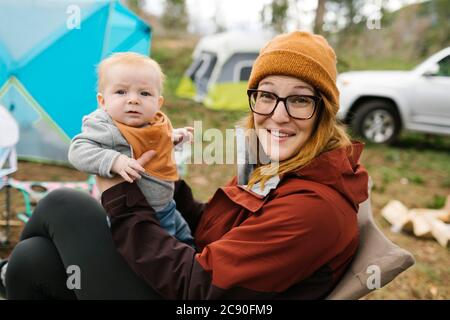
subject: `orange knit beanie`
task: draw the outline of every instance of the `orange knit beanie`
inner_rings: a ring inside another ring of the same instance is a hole
[[[324,99],[328,100],[334,114],[338,112],[339,98],[339,92],[336,86],[336,78],[337,74],[336,63],[336,55],[324,37],[306,32],[296,31],[290,33],[282,34],[277,36],[268,43],[261,51],[253,66],[248,84],[248,89],[256,89],[260,81],[267,76],[272,75],[285,75],[295,77],[310,84],[321,94]]]

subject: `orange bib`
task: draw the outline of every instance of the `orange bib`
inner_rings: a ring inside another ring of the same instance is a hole
[[[155,115],[154,122],[145,127],[132,127],[113,120],[116,126],[132,148],[133,158],[138,159],[141,155],[150,150],[155,150],[156,154],[144,167],[147,173],[151,175],[164,180],[175,181],[179,179],[175,161],[173,156],[172,127],[171,123],[167,116],[160,111]]]

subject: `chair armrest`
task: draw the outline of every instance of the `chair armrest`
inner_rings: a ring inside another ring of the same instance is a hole
[[[401,248],[389,240],[380,230],[376,225],[373,218],[369,194],[369,198],[361,204],[358,213],[358,219],[360,231],[360,244],[357,252],[352,262],[340,281],[326,299],[335,300],[358,299],[377,289],[372,287],[373,277],[380,276],[379,282],[380,288],[391,282],[396,277],[415,263],[414,258],[411,253]]]

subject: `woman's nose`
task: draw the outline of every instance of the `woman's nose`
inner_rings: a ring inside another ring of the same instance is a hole
[[[279,102],[274,111],[271,117],[272,120],[276,122],[281,123],[289,122],[290,119],[289,114],[288,114],[283,101],[279,101]]]

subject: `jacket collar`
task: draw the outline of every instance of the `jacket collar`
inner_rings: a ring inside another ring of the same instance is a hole
[[[273,176],[268,180],[267,180],[264,186],[264,189],[261,189],[261,183],[259,182],[253,185],[251,189],[250,188],[251,192],[257,195],[264,197],[266,197],[272,189],[276,189],[280,181],[281,181],[279,175],[275,175],[277,176]],[[246,185],[241,186],[247,190],[247,185]]]
[[[298,170],[287,175],[300,177],[305,180],[314,181],[337,191],[353,206],[357,208],[360,203],[367,199],[368,195],[368,174],[364,167],[360,164],[359,160],[364,147],[363,143],[354,141],[350,147],[335,149],[321,154],[310,162],[309,164]]]
[[[264,204],[267,200],[270,192],[278,187],[281,181],[290,176],[299,177],[322,184],[337,190],[351,203],[356,206],[367,198],[367,182],[368,178],[367,173],[363,167],[359,164],[359,159],[364,147],[363,143],[353,142],[352,146],[347,148],[341,148],[325,152],[315,158],[306,166],[298,170],[282,176],[274,176],[267,181],[263,190],[260,189],[260,183],[256,184],[249,190],[245,187],[248,185],[237,185],[237,178],[233,179],[228,186],[220,188],[230,200],[252,212],[258,211]]]

